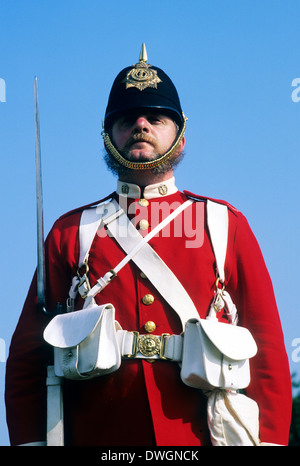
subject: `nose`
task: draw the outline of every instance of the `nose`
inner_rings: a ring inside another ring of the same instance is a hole
[[[135,121],[133,131],[136,132],[145,132],[149,133],[150,131],[150,125],[146,117],[147,116],[140,115],[142,116],[138,116]]]

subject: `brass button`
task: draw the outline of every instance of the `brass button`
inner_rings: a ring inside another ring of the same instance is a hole
[[[142,302],[146,305],[151,305],[154,301],[154,296],[150,294],[146,294],[142,299]]]
[[[123,184],[121,188],[122,193],[124,194],[128,194],[129,192],[129,186],[127,184]]]
[[[141,271],[140,273],[140,277],[144,279],[148,278],[147,277],[144,273],[144,272]]]
[[[141,198],[140,200],[139,198],[138,204],[143,207],[147,207],[149,204],[148,200],[143,198]]]
[[[158,188],[159,194],[162,196],[166,195],[168,191],[168,187],[164,184],[162,186],[161,184]]]
[[[149,223],[146,219],[142,219],[139,223],[138,225],[140,230],[147,230],[149,227]]]
[[[145,331],[149,333],[152,333],[156,328],[156,324],[152,321],[147,321],[144,326]]]

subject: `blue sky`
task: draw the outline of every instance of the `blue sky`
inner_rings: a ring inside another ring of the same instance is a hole
[[[298,302],[299,226],[299,197],[300,103],[297,98],[297,85],[292,86],[293,79],[300,78],[299,29],[300,4],[299,0],[210,0],[153,0],[149,2],[113,0],[109,2],[100,0],[0,0],[0,147],[2,216],[0,233],[2,262],[0,332],[0,445],[8,445],[3,398],[5,358],[36,264],[34,116],[33,86],[34,76],[38,76],[40,112],[45,228],[46,234],[58,216],[71,209],[102,198],[114,189],[116,181],[106,170],[102,157],[101,123],[113,79],[123,67],[136,63],[142,42],[146,43],[149,62],[162,68],[171,76],[180,94],[183,110],[188,118],[186,156],[176,173],[178,187],[200,194],[227,200],[245,214],[259,242],[273,281],[292,371],[300,374],[300,350],[300,318]]]

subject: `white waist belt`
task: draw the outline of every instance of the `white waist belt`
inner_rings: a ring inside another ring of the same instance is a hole
[[[117,338],[122,358],[127,359],[133,358],[160,359],[174,361],[178,362],[182,360],[183,337],[180,335],[176,335],[162,334],[161,336],[148,334],[144,335],[140,335],[138,332],[132,331],[119,330],[117,333]]]

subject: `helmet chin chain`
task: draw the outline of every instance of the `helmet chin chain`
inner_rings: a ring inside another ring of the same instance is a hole
[[[168,151],[164,154],[158,158],[152,161],[142,162],[133,162],[126,159],[121,155],[113,144],[109,136],[108,132],[103,131],[102,135],[104,140],[105,147],[108,153],[114,157],[119,163],[127,168],[135,170],[141,170],[152,169],[162,164],[166,161],[175,153],[178,148],[181,141],[184,135],[186,127],[186,122],[187,118],[183,115],[183,126],[174,143]]]

